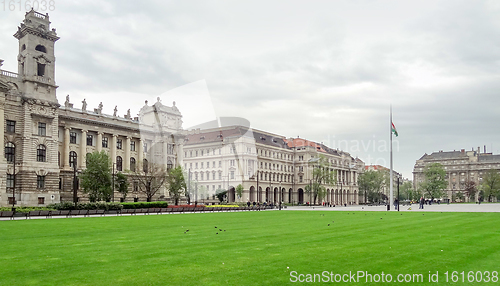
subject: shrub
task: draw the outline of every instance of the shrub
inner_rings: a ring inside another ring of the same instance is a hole
[[[100,209],[108,211],[109,210],[120,210],[124,207],[119,203],[112,203],[100,202],[78,203],[75,209],[74,203],[70,202],[61,202],[63,203],[58,203],[49,205],[50,208],[58,210],[72,210],[76,209],[80,210],[95,210]]]
[[[190,205],[172,205],[168,207],[171,208],[178,208],[182,207],[193,208],[196,206],[192,204]],[[197,204],[196,207],[205,207],[205,205],[199,204]]]
[[[28,213],[29,211],[42,210],[55,210],[54,208],[46,207],[16,207],[16,212],[19,213]],[[2,207],[1,206],[0,211],[11,211],[11,207]]]
[[[157,202],[134,202],[120,203],[121,205],[125,209],[132,209],[151,208],[164,208],[168,207],[168,203],[163,201],[159,201]]]

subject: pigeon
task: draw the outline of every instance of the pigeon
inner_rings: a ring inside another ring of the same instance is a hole
[[[217,228],[216,225],[215,228]]]
[[[222,229],[219,229],[219,231],[222,231]]]
[[[217,232],[216,234],[218,234]]]
[[[327,225],[330,226],[330,224]]]
[[[225,229],[224,232],[226,231]]]

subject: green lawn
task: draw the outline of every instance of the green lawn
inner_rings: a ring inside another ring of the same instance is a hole
[[[343,274],[365,270],[370,274],[391,274],[394,281],[399,274],[422,274],[424,283],[396,283],[392,284],[445,285],[475,285],[467,281],[467,271],[500,271],[500,213],[427,213],[302,211],[263,211],[253,212],[162,215],[0,221],[0,285],[272,285],[291,284],[292,275],[320,273],[324,271]],[[453,271],[465,271],[465,283],[446,283],[445,271],[449,271],[449,281]],[[439,272],[439,283],[429,283],[429,273]],[[364,277],[357,282],[341,282],[342,285],[364,285]],[[498,284],[491,282],[478,285]]]

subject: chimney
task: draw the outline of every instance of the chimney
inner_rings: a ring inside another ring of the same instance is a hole
[[[482,153],[486,153],[486,145],[484,145],[484,152]]]
[[[465,153],[465,149],[461,149],[461,153]]]
[[[480,147],[477,147],[477,153],[479,156],[480,152]]]

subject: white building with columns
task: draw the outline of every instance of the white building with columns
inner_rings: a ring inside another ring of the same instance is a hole
[[[300,138],[289,138],[276,134],[243,126],[237,126],[214,127],[202,130],[198,129],[189,131],[184,141],[184,167],[190,175],[192,185],[202,186],[205,193],[199,196],[198,200],[212,198],[219,189],[228,190],[228,202],[259,202],[276,203],[280,201],[287,203],[302,204],[313,201],[310,195],[305,192],[305,187],[311,183],[313,170],[316,166],[312,162],[321,155],[325,156],[328,160],[331,170],[335,172],[337,177],[337,184],[326,186],[326,195],[321,201],[337,204],[359,204],[359,193],[357,183],[358,173],[364,169],[364,163],[346,152],[329,148],[323,144],[314,142]],[[240,183],[244,189],[240,197],[236,191],[236,188]]]

